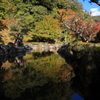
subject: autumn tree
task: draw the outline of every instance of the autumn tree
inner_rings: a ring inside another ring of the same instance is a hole
[[[64,22],[65,20],[69,22],[72,21],[72,17],[73,19],[76,15],[76,13],[70,9],[67,10],[67,11],[63,9],[59,9],[57,15],[55,16],[59,19],[60,25],[61,29],[62,27],[62,32],[64,36],[65,42],[67,42],[65,41],[71,38],[71,36],[69,37],[69,34],[70,32],[68,28],[66,28]],[[66,38],[67,36],[68,38]],[[70,23],[70,25],[71,25],[71,24]]]
[[[61,28],[59,26],[59,21],[55,19],[51,16],[46,16],[45,20],[38,22],[35,23],[35,28],[31,30],[31,34],[33,35],[33,39],[36,39],[38,41],[47,42],[45,41],[49,42],[54,43],[52,42],[57,42],[61,35],[60,36],[61,31]]]
[[[79,22],[76,22],[74,27],[73,27],[70,29],[74,32],[71,34],[74,34],[72,35],[76,37],[76,39],[82,38],[80,39],[84,42],[88,42],[91,41],[93,37],[95,37],[97,33],[100,29],[99,30],[100,24],[100,23],[94,23],[91,21],[86,22],[88,23],[81,21],[77,21]]]
[[[89,14],[85,13],[81,13],[80,16],[78,13],[74,12],[73,11],[69,9],[70,10],[64,11],[66,10],[59,10],[58,13],[58,17],[59,17],[61,22],[62,22],[63,27],[67,28],[67,30],[72,30],[70,31],[74,32],[76,38],[78,41],[78,38],[82,38],[80,39],[85,42],[88,41],[92,40],[91,39],[91,37],[95,36],[94,35],[98,30],[98,29],[94,23],[95,22],[91,22],[88,20]]]
[[[4,21],[7,23],[9,23],[6,21],[10,20],[12,22],[8,24],[7,25],[6,27],[11,31],[16,31],[21,32],[26,34],[30,32],[31,31],[33,30],[31,29],[36,29],[35,25],[36,26],[37,26],[36,23],[41,23],[43,20],[46,21],[45,18],[45,16],[50,16],[54,19],[58,9],[64,9],[66,10],[71,9],[75,11],[78,11],[83,9],[82,6],[82,4],[76,0],[0,0],[0,17],[1,19],[5,20],[1,22],[0,21],[0,25],[1,29],[3,27],[6,25],[3,26]],[[61,36],[57,35],[59,37],[63,37]],[[60,35],[61,35],[60,31],[59,30]],[[44,30],[46,31],[45,28]],[[45,36],[44,38],[46,39]],[[51,40],[51,37],[50,38]]]
[[[73,31],[76,38],[76,40],[80,39],[84,42],[88,42],[91,41],[92,37],[95,37],[97,32],[99,31],[99,28],[100,24],[98,23],[99,24],[92,22],[94,21],[89,21],[85,22],[84,20],[75,20],[77,21],[74,20],[73,22],[69,23],[64,22],[65,27],[72,31],[72,33]]]

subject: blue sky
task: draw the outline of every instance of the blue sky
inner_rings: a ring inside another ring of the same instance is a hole
[[[100,6],[96,5],[98,4],[93,3],[89,3],[90,0],[83,0],[85,1],[81,0],[77,0],[82,3],[84,10],[91,11],[92,12],[92,16],[100,16]]]

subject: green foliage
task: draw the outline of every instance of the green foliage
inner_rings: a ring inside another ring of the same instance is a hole
[[[52,11],[53,8],[57,6],[56,5],[57,0],[37,0],[39,4],[47,8],[47,9]]]
[[[34,20],[33,16],[28,13],[29,12],[25,13],[24,11],[21,11],[17,12],[17,13],[15,17],[17,22],[17,25],[20,31],[25,31],[26,32],[35,25],[33,23],[34,21]]]
[[[82,10],[83,9],[81,3],[78,2],[78,0],[1,0],[0,5],[0,18],[7,19],[9,19],[12,23],[7,24],[7,28],[8,28],[12,31],[17,31],[22,32],[26,34],[30,32],[31,30],[31,33],[34,33],[33,37],[34,41],[36,39],[46,41],[57,41],[62,37],[69,37],[65,35],[67,34],[62,33],[63,30],[60,29],[59,24],[56,19],[54,19],[57,13],[58,8],[59,9],[63,9],[65,10],[72,9],[72,10],[77,12]],[[51,19],[46,17],[46,16],[50,16],[51,18]],[[0,25],[1,27],[1,23]]]
[[[7,14],[8,16],[11,9],[9,7],[11,6],[7,0],[1,0],[0,3],[0,18],[1,18],[5,19],[7,16]]]
[[[71,9],[75,11],[82,10],[83,8],[81,3],[79,2],[77,1],[79,0],[57,0],[57,5],[59,9],[67,9],[65,10],[70,9]]]
[[[26,1],[28,0],[24,1],[26,0],[22,1],[24,0],[19,1],[21,0],[9,0],[9,2],[14,3],[14,7],[13,7],[15,12],[11,15],[13,15],[14,24],[10,26],[13,27],[13,26],[17,28],[15,29],[20,29],[18,30],[26,33],[31,29],[34,27],[34,22],[37,21],[43,20],[44,16],[48,14],[47,12],[48,12],[46,8],[42,6],[36,5],[33,6],[31,2],[29,2],[28,1],[30,0]],[[29,3],[25,3],[27,2],[28,2]]]
[[[50,16],[46,16],[46,17],[43,21],[37,22],[35,24],[35,29],[32,29],[32,33],[35,39],[36,38],[40,38],[44,37],[46,40],[46,38],[50,38],[52,40],[56,41],[56,38],[57,40],[61,32],[61,27],[60,29],[58,20],[55,19]]]
[[[36,21],[40,21],[44,19],[44,16],[48,14],[48,11],[45,7],[41,6],[36,6],[32,7],[32,9],[30,10],[30,14],[31,12],[33,16],[35,20]]]

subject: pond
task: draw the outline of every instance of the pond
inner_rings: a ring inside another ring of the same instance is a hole
[[[80,93],[80,90],[82,90],[82,87],[80,84],[74,85],[73,78],[76,76],[72,67],[73,66],[68,65],[64,59],[56,52],[58,51],[41,51],[43,52],[36,51],[32,51],[26,54],[20,54],[9,56],[4,57],[0,57],[0,100],[84,100],[82,97],[82,91]]]

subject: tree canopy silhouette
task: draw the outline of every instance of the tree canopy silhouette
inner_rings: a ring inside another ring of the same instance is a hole
[[[88,2],[93,3],[91,2],[95,3],[100,6],[99,0],[91,0]],[[84,1],[85,1],[86,0],[84,0]]]

